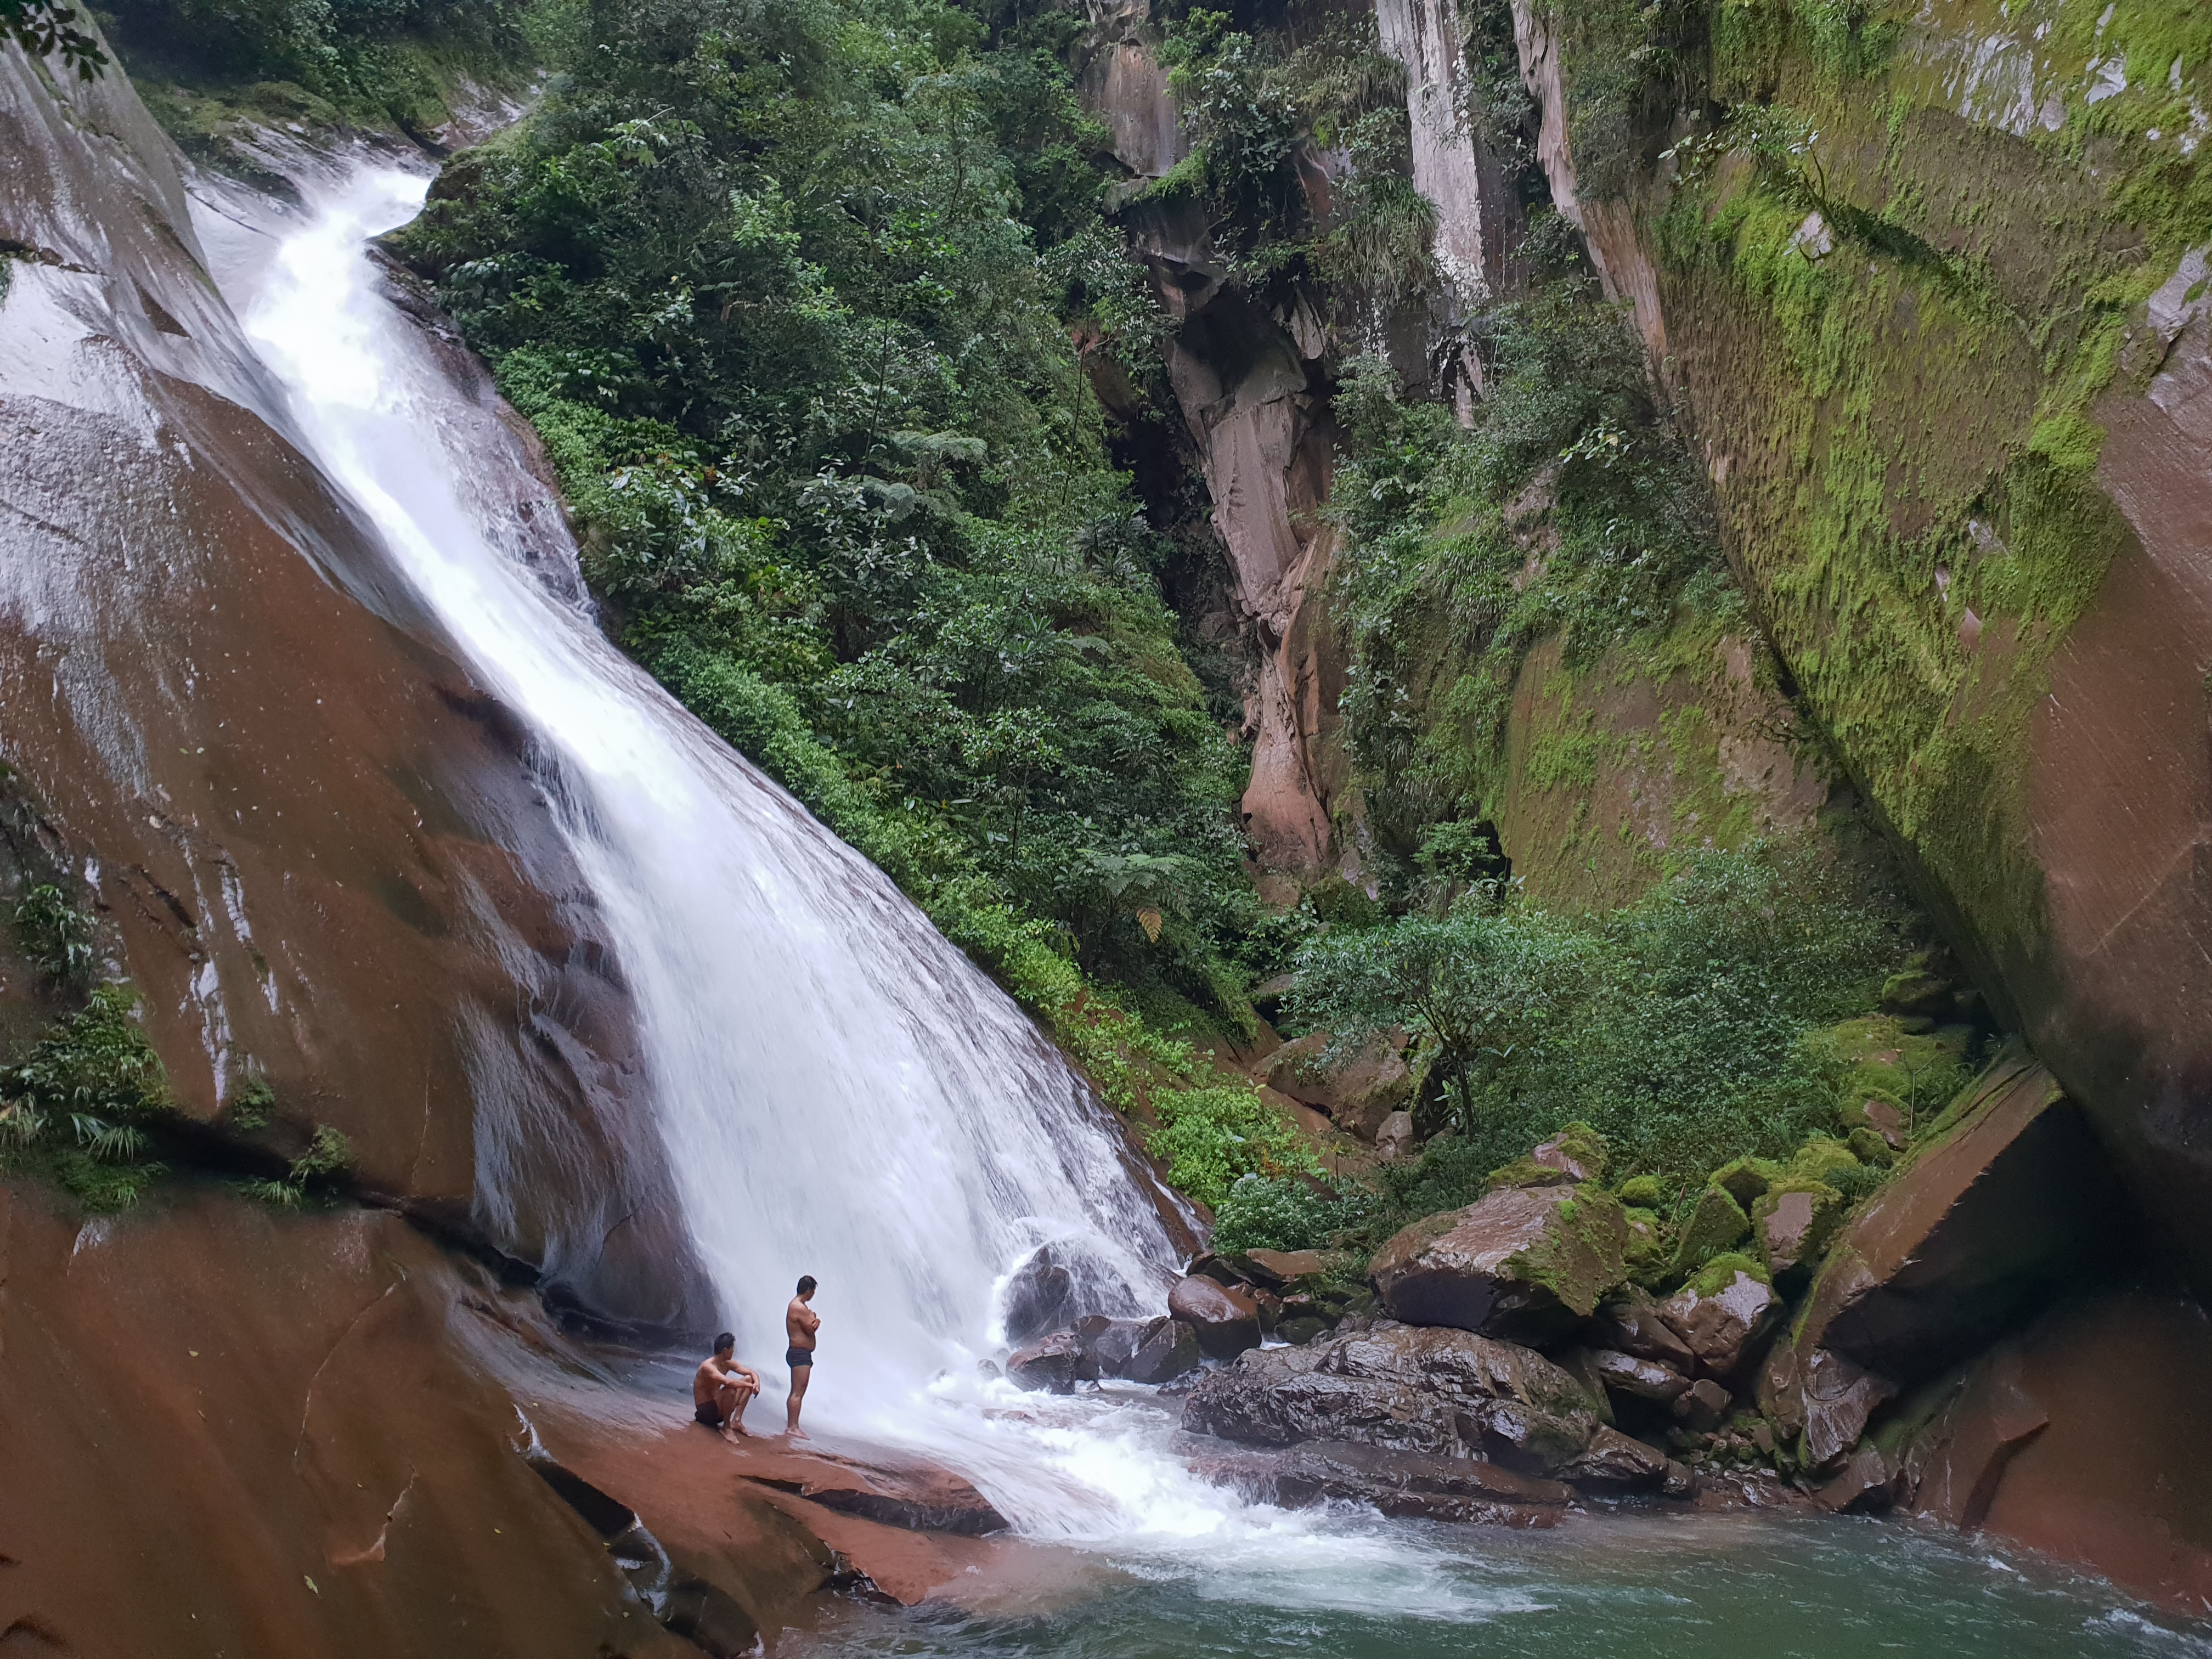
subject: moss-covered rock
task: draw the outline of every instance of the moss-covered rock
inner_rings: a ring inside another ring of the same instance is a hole
[[[1709,1177],[1710,1183],[1728,1192],[1747,1212],[1783,1173],[1782,1167],[1770,1160],[1754,1157],[1741,1157],[1723,1165]]]
[[[1534,1148],[1530,1153],[1491,1172],[1488,1182],[1492,1187],[1538,1187],[1602,1182],[1611,1163],[1610,1149],[1603,1136],[1585,1121],[1571,1122],[1556,1134]]]
[[[1860,1161],[1846,1144],[1825,1136],[1814,1136],[1793,1155],[1784,1174],[1786,1179],[1835,1183],[1832,1178],[1842,1172],[1859,1170]],[[1846,1182],[1852,1179],[1845,1175]]]
[[[1701,1191],[1691,1215],[1681,1229],[1674,1257],[1674,1271],[1679,1274],[1689,1273],[1709,1260],[1740,1244],[1750,1231],[1751,1222],[1741,1205],[1724,1188],[1709,1184]]]
[[[1769,1272],[1778,1280],[1790,1274],[1802,1278],[1825,1253],[1848,1213],[1849,1202],[1839,1190],[1815,1179],[1792,1175],[1779,1178],[1754,1204],[1752,1210],[1753,1236]]]
[[[1628,1227],[1628,1242],[1623,1255],[1626,1277],[1632,1282],[1648,1285],[1665,1273],[1671,1259],[1666,1246],[1662,1218],[1653,1210],[1624,1204],[1623,1213]]]
[[[1897,1148],[1872,1127],[1863,1127],[1851,1129],[1846,1144],[1861,1163],[1872,1167],[1887,1167],[1894,1164],[1899,1155]]]
[[[1911,1029],[1907,1018],[1884,1012],[1827,1027],[1808,1039],[1808,1047],[1838,1068],[1842,1075],[1837,1099],[1838,1126],[1845,1134],[1859,1127],[1872,1127],[1893,1146],[1902,1146],[1911,1130],[1952,1096],[1963,1080],[1963,1059],[1972,1041],[1972,1033],[1962,1025],[1922,1032]]]
[[[1377,1252],[1371,1270],[1376,1288],[1390,1315],[1412,1325],[1444,1325],[1537,1344],[1559,1336],[1592,1312],[1606,1292],[1624,1283],[1630,1227],[1623,1208],[1613,1196],[1596,1188],[1541,1189],[1504,1188],[1462,1210],[1424,1218],[1399,1232]]]
[[[1624,1180],[1616,1189],[1616,1195],[1624,1205],[1631,1208],[1656,1212],[1663,1202],[1663,1189],[1656,1176],[1641,1175]]]

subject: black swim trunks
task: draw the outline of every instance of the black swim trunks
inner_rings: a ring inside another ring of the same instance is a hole
[[[792,1368],[811,1367],[813,1362],[813,1350],[794,1347],[787,1349],[787,1365]]]
[[[721,1408],[715,1401],[711,1400],[696,1405],[695,1421],[708,1427],[719,1429],[724,1426],[726,1419]]]

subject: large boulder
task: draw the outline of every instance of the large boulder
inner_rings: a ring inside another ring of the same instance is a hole
[[[1410,1104],[1413,1079],[1401,1054],[1402,1042],[1394,1043],[1388,1036],[1379,1036],[1354,1055],[1330,1056],[1327,1036],[1316,1033],[1285,1044],[1269,1056],[1261,1081],[1304,1104],[1327,1113],[1336,1126],[1364,1140],[1375,1140],[1386,1119]]]
[[[1559,1518],[1574,1492],[1562,1482],[1521,1474],[1494,1463],[1462,1457],[1392,1450],[1356,1443],[1310,1442],[1284,1451],[1257,1450],[1194,1440],[1184,1450],[1193,1471],[1218,1484],[1234,1487],[1249,1500],[1296,1509],[1327,1500],[1361,1503],[1395,1517],[1524,1526],[1549,1526]]]
[[[1673,1267],[1677,1273],[1689,1273],[1712,1257],[1735,1249],[1749,1234],[1752,1225],[1742,1205],[1729,1189],[1711,1182],[1703,1188],[1678,1237]]]
[[[1751,1207],[1754,1238],[1771,1276],[1796,1275],[1797,1283],[1821,1257],[1844,1218],[1849,1206],[1841,1193],[1821,1181],[1787,1175],[1765,1189]]]
[[[1072,1393],[1085,1358],[1082,1344],[1073,1331],[1064,1331],[1052,1334],[1010,1354],[1006,1368],[1007,1378],[1023,1389],[1065,1395]]]
[[[1370,1273],[1384,1306],[1394,1318],[1413,1324],[1448,1326],[1516,1340],[1542,1342],[1558,1338],[1594,1311],[1604,1294],[1622,1282],[1630,1230],[1621,1206],[1608,1194],[1587,1188],[1495,1189],[1471,1206],[1418,1221],[1390,1239],[1375,1256]]]
[[[1121,1375],[1128,1381],[1148,1385],[1169,1383],[1198,1368],[1203,1358],[1193,1328],[1181,1321],[1163,1316],[1148,1324]]]
[[[1631,1286],[1601,1305],[1593,1321],[1593,1329],[1606,1346],[1626,1354],[1656,1361],[1687,1376],[1695,1367],[1695,1358],[1688,1346],[1661,1315],[1656,1301],[1641,1287]]]
[[[1601,1182],[1610,1165],[1610,1150],[1602,1136],[1586,1122],[1575,1121],[1533,1149],[1529,1154],[1492,1172],[1488,1180],[1492,1186],[1537,1187],[1570,1185]]]
[[[1572,1485],[1605,1491],[1641,1491],[1655,1489],[1662,1485],[1668,1475],[1668,1460],[1663,1452],[1613,1428],[1601,1425],[1583,1450],[1555,1467],[1556,1477]]]
[[[1659,1362],[1615,1351],[1598,1350],[1591,1355],[1591,1368],[1603,1387],[1610,1393],[1668,1406],[1690,1388],[1690,1377]]]
[[[1038,1248],[1014,1270],[1000,1295],[1005,1337],[1010,1343],[1021,1344],[1071,1325],[1075,1299],[1074,1280],[1069,1268],[1061,1262],[1051,1244]]]
[[[1657,1307],[1658,1316],[1681,1340],[1705,1376],[1725,1379],[1735,1374],[1779,1320],[1784,1308],[1762,1268],[1748,1257],[1731,1255],[1715,1257]]]
[[[1802,1368],[1802,1460],[1808,1469],[1819,1474],[1839,1468],[1857,1444],[1875,1412],[1897,1392],[1894,1383],[1829,1349],[1814,1349],[1803,1358]]]
[[[1261,1340],[1259,1302],[1249,1288],[1223,1285],[1204,1274],[1194,1274],[1179,1280],[1169,1295],[1170,1316],[1191,1328],[1202,1352],[1210,1358],[1224,1360],[1260,1346]]]
[[[1538,1471],[1581,1453],[1600,1424],[1596,1403],[1571,1374],[1529,1349],[1451,1328],[1413,1328],[1384,1321],[1365,1333],[1332,1335],[1304,1346],[1261,1349],[1204,1378],[1186,1402],[1182,1422],[1187,1430],[1252,1444],[1282,1446],[1312,1440],[1341,1440],[1407,1450],[1461,1455],[1493,1455]]]
[[[1072,1330],[1082,1348],[1083,1361],[1076,1375],[1085,1379],[1124,1376],[1150,1329],[1150,1322],[1093,1315],[1078,1320]]]
[[[2003,1328],[2096,1266],[2115,1236],[2115,1185],[2084,1121],[2047,1071],[2016,1048],[2007,1051],[1942,1115],[1919,1150],[1849,1222],[1826,1255],[1794,1335],[1801,1353],[1826,1347],[1905,1385],[1929,1379],[1984,1346]]]

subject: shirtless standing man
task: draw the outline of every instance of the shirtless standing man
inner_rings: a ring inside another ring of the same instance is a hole
[[[695,1421],[719,1431],[726,1442],[749,1437],[741,1422],[745,1406],[761,1391],[761,1381],[757,1372],[733,1360],[734,1334],[725,1331],[716,1337],[713,1354],[698,1366],[694,1377]]]
[[[808,1306],[817,1289],[817,1280],[810,1274],[798,1279],[797,1292],[787,1307],[787,1363],[792,1375],[787,1405],[787,1437],[794,1438],[808,1437],[798,1428],[802,1401],[809,1382],[821,1317]]]

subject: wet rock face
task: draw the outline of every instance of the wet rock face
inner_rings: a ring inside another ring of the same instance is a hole
[[[1261,1345],[1260,1306],[1251,1291],[1241,1286],[1226,1286],[1205,1275],[1192,1275],[1179,1281],[1169,1294],[1170,1316],[1191,1328],[1202,1352],[1211,1358],[1225,1360]]]
[[[0,52],[0,228],[40,253],[12,262],[0,333],[0,749],[93,888],[106,942],[144,997],[143,1017],[185,1110],[208,1119],[256,1072],[275,1090],[280,1136],[331,1123],[349,1137],[362,1178],[534,1262],[598,1310],[653,1323],[696,1323],[712,1313],[640,1090],[633,1012],[619,967],[582,879],[550,828],[520,725],[471,679],[390,570],[381,550],[289,439],[289,416],[210,280],[171,150],[122,75],[49,82],[12,46]],[[535,483],[550,553],[572,557],[551,494]],[[528,481],[528,458],[508,434],[514,477]],[[506,430],[485,411],[485,442]]]
[[[1676,1334],[1705,1376],[1725,1379],[1735,1374],[1781,1316],[1783,1305],[1771,1286],[1742,1267],[1723,1257],[1657,1306],[1658,1317]]]
[[[1365,1332],[1331,1336],[1301,1347],[1259,1349],[1202,1379],[1184,1406],[1184,1429],[1249,1444],[1283,1446],[1313,1440],[1347,1441],[1402,1450],[1495,1458],[1537,1473],[1582,1453],[1599,1425],[1595,1403],[1569,1373],[1530,1350],[1457,1330],[1413,1328],[1385,1322]]]
[[[1192,1439],[1182,1448],[1189,1468],[1213,1483],[1235,1488],[1249,1500],[1297,1509],[1327,1500],[1363,1503],[1392,1516],[1515,1526],[1549,1526],[1557,1522],[1574,1493],[1561,1482],[1522,1475],[1493,1463],[1463,1458],[1389,1450],[1356,1443],[1309,1443],[1283,1452],[1260,1452]]]
[[[150,1654],[177,1651],[180,1624],[215,1651],[378,1656],[404,1653],[659,1653],[661,1638],[600,1537],[520,1453],[517,1407],[498,1370],[536,1364],[498,1291],[387,1212],[281,1215],[224,1194],[183,1193],[125,1218],[86,1227],[38,1188],[0,1181],[0,1460],[11,1492],[39,1492],[38,1503],[0,1505],[9,1626],[43,1632],[60,1653]],[[802,1553],[777,1555],[772,1513],[732,1498],[725,1479],[723,1526],[757,1547],[761,1585],[803,1596],[827,1576]],[[540,1317],[527,1340],[558,1344]],[[672,1379],[671,1425],[684,1397]]]
[[[1496,1336],[1539,1341],[1563,1334],[1595,1310],[1599,1297],[1620,1282],[1629,1228],[1620,1204],[1608,1194],[1567,1188],[1497,1189],[1463,1210],[1426,1218],[1395,1235],[1375,1256],[1370,1272],[1378,1294],[1392,1316],[1413,1323],[1445,1325]]]
[[[1172,1382],[1197,1369],[1201,1363],[1201,1352],[1193,1328],[1178,1320],[1163,1316],[1149,1322],[1122,1374],[1132,1382],[1146,1384],[1161,1384]]]
[[[1943,1407],[1899,1459],[1899,1504],[1960,1527],[1978,1528],[2091,1565],[2136,1591],[2201,1616],[2212,1607],[2212,1427],[2203,1409],[2203,1378],[2212,1372],[2212,1326],[2199,1306],[2170,1292],[2125,1289],[2081,1298],[2052,1309],[1961,1371]]]

